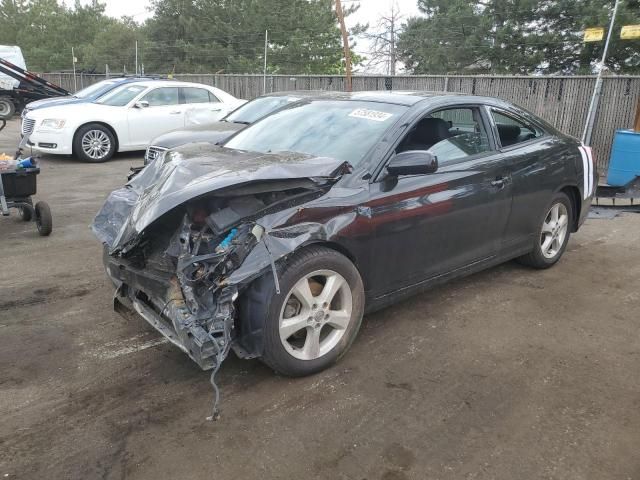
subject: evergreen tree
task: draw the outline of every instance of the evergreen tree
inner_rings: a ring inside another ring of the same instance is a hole
[[[601,56],[604,42],[583,43],[584,28],[599,26],[608,28],[614,0],[488,0],[480,1],[458,0],[419,0],[418,5],[423,16],[411,18],[405,24],[398,43],[399,56],[413,73],[508,73],[517,74],[548,73],[555,74],[592,73],[595,64]],[[607,67],[615,73],[640,73],[640,40],[619,40],[621,25],[640,23],[640,8],[635,5],[633,0],[625,0],[620,6],[611,44]]]

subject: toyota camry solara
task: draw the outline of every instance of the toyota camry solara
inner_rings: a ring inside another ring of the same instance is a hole
[[[122,188],[111,193],[92,227],[105,246],[105,268],[116,286],[116,307],[136,312],[205,369],[218,368],[231,348],[242,358],[257,358],[284,375],[306,375],[325,369],[340,358],[354,341],[364,314],[439,283],[513,259],[534,268],[549,268],[561,258],[571,235],[584,222],[597,181],[590,149],[524,110],[495,98],[446,94],[373,92],[313,96],[268,116],[231,137],[223,145],[191,144],[165,152]]]

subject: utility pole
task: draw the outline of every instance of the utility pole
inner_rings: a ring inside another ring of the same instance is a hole
[[[588,146],[590,143],[599,99],[602,88],[602,75],[605,68],[605,64],[617,13],[620,2],[620,0],[616,0],[613,11],[605,44],[602,59],[599,65],[597,77],[587,116],[586,122],[582,137],[582,142]]]
[[[76,58],[74,52],[74,47],[71,47],[72,58],[73,68],[74,88],[74,93],[77,92],[77,88],[76,69]]]
[[[264,53],[264,57],[263,78],[263,94],[266,94],[267,70],[267,60],[268,38],[268,30],[265,30],[265,34]]]
[[[135,44],[135,76],[139,75],[138,74],[138,42],[136,39]]]
[[[341,0],[335,0],[335,4],[336,12],[340,26],[342,36],[344,52],[345,62],[346,75],[345,90],[351,93],[352,89],[352,82],[351,59],[351,55],[349,45],[348,34],[346,29],[343,10],[342,9]]]

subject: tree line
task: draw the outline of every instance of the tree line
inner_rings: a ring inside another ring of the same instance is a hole
[[[131,17],[113,18],[105,15],[105,3],[95,0],[87,4],[76,3],[69,6],[59,0],[0,0],[0,44],[21,46],[29,69],[36,71],[69,71],[73,68],[71,47],[77,60],[76,69],[87,72],[104,72],[107,64],[112,72],[134,73],[137,52],[138,65],[148,73],[260,73],[263,68],[266,30],[268,34],[267,70],[273,74],[340,74],[344,72],[341,38],[332,0],[154,0],[150,6],[152,14],[145,22],[137,22]],[[523,74],[591,74],[605,42],[583,43],[583,28],[597,26],[607,27],[614,0],[417,0],[421,15],[404,19],[387,32],[377,32],[375,37],[393,39],[380,44],[393,49],[388,53],[412,74],[490,73]],[[619,28],[626,24],[640,24],[640,7],[635,0],[622,0],[607,66],[616,73],[640,73],[640,40],[619,40]],[[368,26],[358,25],[349,32],[355,66],[364,66],[363,46],[356,47],[357,38],[367,38]],[[358,2],[347,2],[346,16],[357,10]]]
[[[583,41],[584,28],[604,26],[606,33],[615,1],[608,0],[418,0],[418,6],[423,15],[408,19],[398,37],[398,55],[412,73],[450,73],[559,74],[592,74],[596,62],[600,61],[605,41],[589,43]],[[620,30],[623,25],[640,24],[640,3],[636,0],[622,0],[618,11],[607,62],[608,70],[618,73],[640,73],[640,40],[620,40]]]

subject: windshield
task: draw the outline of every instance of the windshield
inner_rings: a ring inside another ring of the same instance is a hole
[[[246,128],[226,142],[225,147],[267,153],[289,151],[329,157],[346,161],[355,166],[360,162],[368,150],[381,138],[384,132],[409,108],[401,105],[374,102],[356,101],[314,100],[296,104],[277,112]]]
[[[233,122],[246,124],[250,124],[289,103],[300,100],[300,97],[290,96],[275,96],[273,97],[260,97],[241,106],[228,115],[224,120],[229,122]]]
[[[115,89],[111,92],[97,100],[95,103],[112,106],[122,106],[126,105],[141,92],[147,88],[147,87],[139,85],[128,85]]]
[[[103,80],[87,87],[75,93],[74,96],[78,98],[86,98],[91,96],[97,93],[99,94],[107,91],[111,89],[117,82],[116,80]]]

